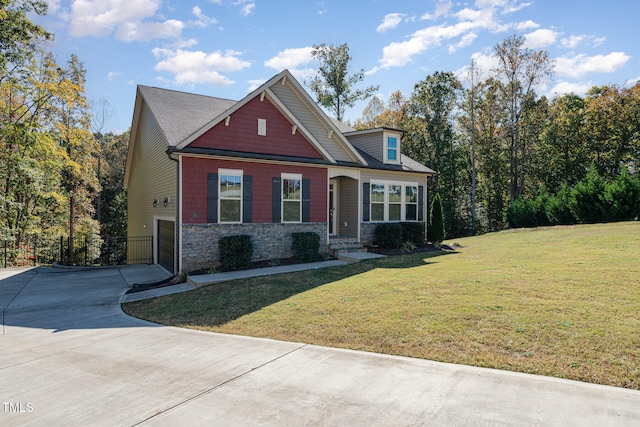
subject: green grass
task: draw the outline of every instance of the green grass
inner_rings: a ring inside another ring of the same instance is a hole
[[[218,332],[271,338],[415,357],[433,360],[553,376],[640,390],[640,221],[614,224],[556,227],[501,232],[451,241],[463,246],[454,253],[437,253],[392,257],[336,268],[236,281],[204,287],[191,292],[123,305],[126,313],[159,323]]]

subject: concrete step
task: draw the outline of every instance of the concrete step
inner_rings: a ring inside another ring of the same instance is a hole
[[[331,252],[334,256],[339,258],[339,254],[346,253],[367,252],[366,248],[355,238],[345,237],[334,237],[329,239],[329,248]]]

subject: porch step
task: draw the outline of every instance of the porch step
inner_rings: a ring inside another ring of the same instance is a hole
[[[336,258],[340,258],[340,253],[368,252],[365,247],[355,238],[345,237],[331,237],[329,240],[329,247],[330,251]]]

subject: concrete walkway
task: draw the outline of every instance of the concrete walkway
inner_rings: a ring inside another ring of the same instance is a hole
[[[640,392],[537,376],[287,342],[209,333],[161,326],[123,315],[118,304],[130,285],[163,273],[154,266],[134,266],[91,271],[72,271],[43,268],[23,270],[0,270],[0,305],[2,328],[0,339],[0,425],[89,425],[122,426],[147,425],[297,426],[302,425],[395,426],[414,425],[447,426],[489,425],[626,426],[638,425],[640,418]]]

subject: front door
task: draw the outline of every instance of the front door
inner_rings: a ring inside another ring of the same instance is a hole
[[[329,235],[336,235],[336,224],[338,220],[337,211],[337,179],[330,179],[329,184],[329,210],[328,214],[329,220]]]

